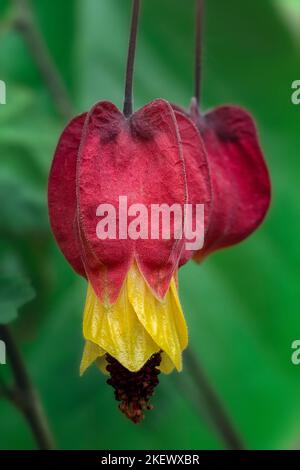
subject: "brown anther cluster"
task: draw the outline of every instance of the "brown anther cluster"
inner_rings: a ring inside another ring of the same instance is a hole
[[[115,359],[111,356],[107,354],[106,357],[108,364],[106,368],[110,374],[110,378],[106,382],[115,389],[115,396],[116,400],[121,402],[119,408],[130,420],[136,424],[140,422],[144,419],[144,411],[154,408],[148,403],[153,394],[155,388],[159,382],[158,376],[160,372],[158,368],[161,361],[161,354],[156,352],[138,372],[131,372],[124,367]]]

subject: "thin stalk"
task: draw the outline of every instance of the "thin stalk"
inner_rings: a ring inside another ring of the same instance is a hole
[[[55,63],[50,55],[43,37],[37,25],[32,9],[31,0],[11,0],[15,6],[16,10],[16,15],[14,23],[16,29],[22,36],[32,56],[36,63],[45,83],[51,94],[55,105],[58,112],[63,118],[68,119],[73,115],[73,108],[66,88]]]
[[[202,47],[203,25],[204,0],[196,0],[195,29],[195,85],[194,96],[199,106],[200,103],[201,93],[202,64]]]
[[[228,449],[233,450],[244,450],[245,448],[244,444],[236,429],[218,396],[205,374],[198,359],[192,351],[189,348],[185,353],[185,362],[191,376],[197,388],[200,392],[204,400],[207,414],[218,433]]]
[[[15,384],[14,388],[10,389],[3,383],[1,385],[2,392],[4,396],[15,404],[22,412],[30,426],[38,446],[42,450],[50,450],[54,449],[54,443],[40,398],[33,385],[17,345],[9,328],[9,327],[1,325],[0,328],[0,337],[5,342],[8,360],[11,367],[14,378]]]
[[[125,87],[124,101],[123,112],[125,117],[129,117],[132,113],[133,109],[133,78],[135,58],[136,47],[136,43],[138,27],[140,6],[140,0],[133,0],[132,14],[130,35],[129,42],[127,62],[126,72]]]

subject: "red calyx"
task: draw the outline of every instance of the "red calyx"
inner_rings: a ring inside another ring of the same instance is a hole
[[[98,102],[90,112],[73,119],[65,129],[57,146],[50,174],[48,195],[50,221],[56,239],[63,253],[76,272],[88,278],[98,296],[103,299],[107,296],[111,302],[115,301],[119,293],[131,263],[136,260],[143,275],[155,294],[161,298],[165,295],[173,275],[177,269],[183,249],[184,239],[177,240],[172,230],[170,239],[164,239],[160,231],[158,239],[151,238],[149,227],[148,239],[123,239],[116,230],[116,239],[99,240],[96,233],[98,218],[96,214],[99,204],[111,204],[117,209],[120,196],[126,196],[128,205],[143,204],[149,211],[152,204],[179,204],[184,215],[184,204],[191,202],[205,205],[206,222],[209,217],[211,201],[210,179],[205,153],[199,132],[189,118],[174,112],[169,103],[163,100],[155,100],[127,118],[110,102]],[[185,261],[193,254],[189,253]]]

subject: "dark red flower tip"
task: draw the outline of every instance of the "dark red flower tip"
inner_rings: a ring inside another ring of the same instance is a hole
[[[108,364],[106,368],[111,377],[106,382],[113,387],[115,392],[115,399],[121,402],[119,406],[120,411],[135,424],[139,423],[145,418],[144,411],[153,409],[153,406],[149,403],[159,382],[159,377],[160,371],[158,368],[161,362],[161,353],[159,352],[154,354],[138,372],[131,372],[124,367],[114,358],[107,354],[106,359]]]

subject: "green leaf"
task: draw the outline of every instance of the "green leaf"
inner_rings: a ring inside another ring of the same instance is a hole
[[[16,319],[18,313],[18,309],[28,302],[33,299],[35,295],[34,291],[29,282],[29,281],[23,278],[11,277],[6,277],[0,276],[0,324],[6,324]]]
[[[10,234],[23,235],[34,232],[42,232],[47,226],[47,217],[45,199],[45,195],[19,184],[18,180],[6,179],[2,176],[0,179],[0,198],[3,202],[0,207],[0,231],[3,233]]]

